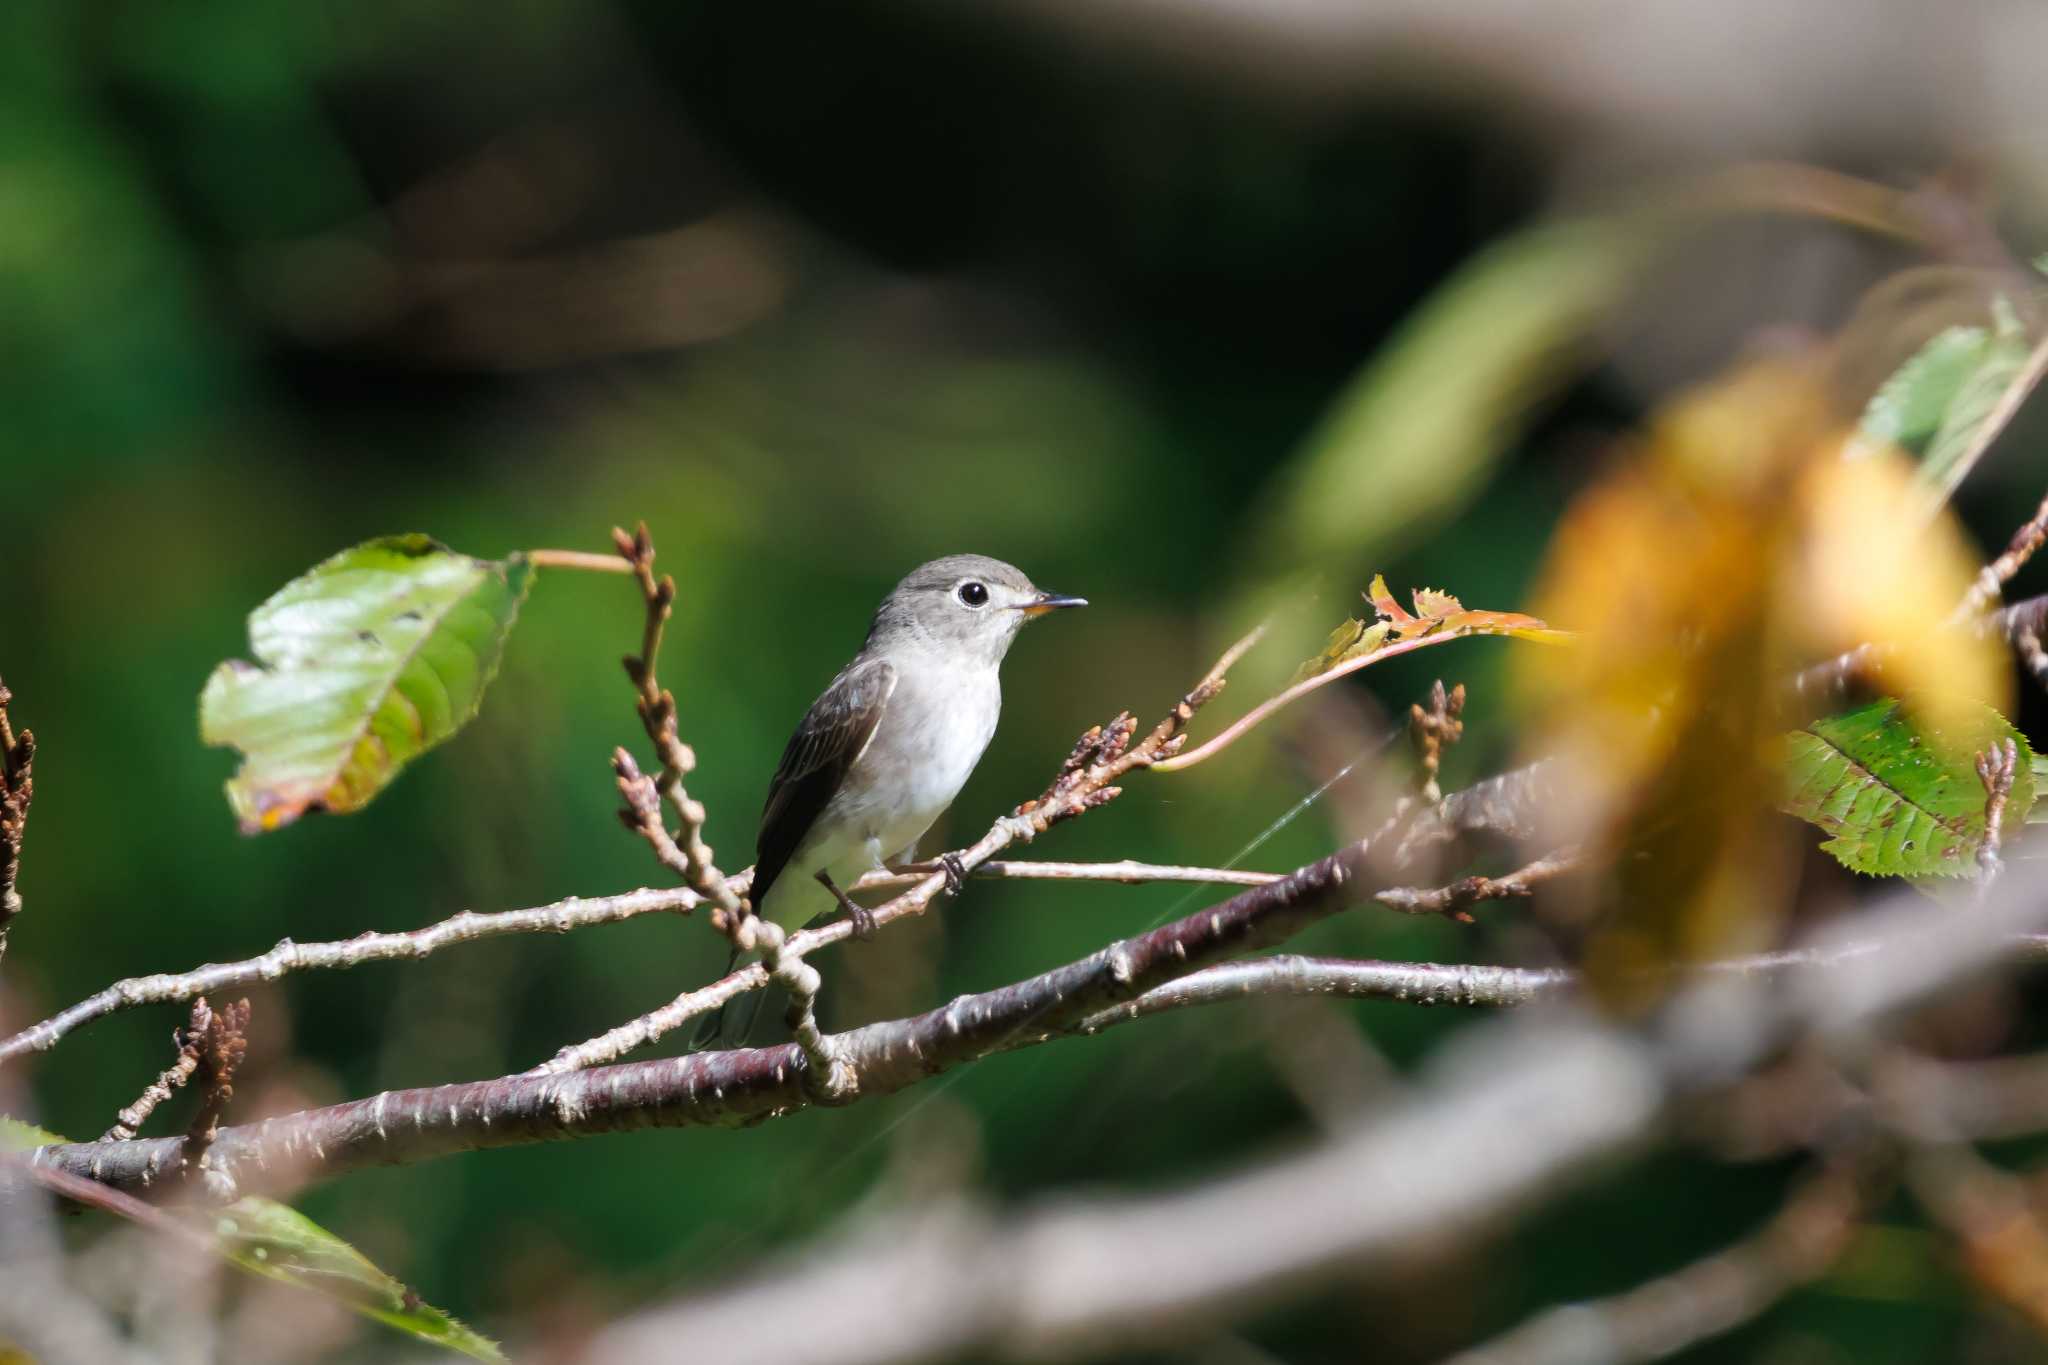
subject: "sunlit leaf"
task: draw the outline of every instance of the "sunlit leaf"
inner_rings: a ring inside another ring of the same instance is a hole
[[[495,1343],[443,1312],[422,1302],[406,1285],[383,1272],[353,1247],[288,1206],[266,1198],[248,1197],[220,1209],[183,1209],[179,1213],[208,1236],[220,1256],[245,1270],[339,1300],[352,1309],[418,1339],[479,1360],[498,1362],[506,1359]],[[0,1152],[24,1152],[42,1146],[67,1142],[65,1138],[16,1119],[0,1115]]]
[[[531,568],[521,557],[494,562],[457,554],[422,535],[406,535],[364,542],[327,560],[271,596],[250,618],[250,640],[258,665],[233,660],[216,668],[201,697],[201,734],[208,744],[235,746],[245,761],[226,789],[246,831],[273,830],[313,808],[345,813],[362,807],[413,758],[450,737],[475,715],[531,579]]]
[[[1976,756],[2005,740],[2013,740],[2028,761],[2017,769],[2000,829],[2011,834],[2024,824],[2036,798],[2034,757],[2023,735],[1993,709],[1977,706],[1963,722],[1943,729],[1913,717],[1897,700],[1883,699],[1841,716],[1818,720],[1784,738],[1785,792],[1780,808],[1820,827],[1831,836],[1821,846],[1852,870],[1866,874],[1922,877],[1974,875],[1976,854],[1984,839],[1986,794],[1975,768]]]
[[[1401,606],[1388,589],[1383,576],[1375,575],[1366,594],[1380,620],[1369,626],[1361,620],[1349,620],[1332,632],[1323,650],[1303,663],[1296,671],[1292,682],[1298,683],[1350,661],[1394,645],[1411,644],[1429,637],[1453,638],[1465,636],[1496,635],[1554,644],[1568,641],[1570,633],[1549,628],[1543,620],[1520,613],[1466,610],[1454,595],[1434,589],[1419,589],[1413,594],[1414,613]]]

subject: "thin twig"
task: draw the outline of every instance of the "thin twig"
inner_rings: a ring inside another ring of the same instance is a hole
[[[1427,709],[1419,703],[1411,704],[1409,718],[1411,738],[1417,752],[1422,800],[1434,805],[1443,799],[1438,777],[1443,751],[1462,737],[1463,727],[1460,717],[1466,698],[1465,688],[1461,683],[1447,693],[1442,680],[1438,679],[1432,685]]]
[[[131,1104],[119,1112],[116,1123],[102,1136],[105,1141],[133,1139],[156,1108],[186,1083],[201,1064],[206,1035],[212,1024],[212,1012],[206,1000],[202,998],[194,1002],[188,1023],[172,1035],[177,1051],[176,1060]]]
[[[680,739],[674,695],[658,683],[657,666],[664,628],[677,593],[673,577],[654,575],[655,550],[644,521],[632,535],[617,527],[612,532],[616,552],[636,577],[646,607],[641,652],[621,661],[636,690],[637,711],[663,765],[659,775],[651,779],[643,776],[625,749],[616,750],[612,764],[628,806],[624,816],[627,827],[646,836],[665,865],[677,871],[697,894],[718,907],[712,923],[724,933],[736,933],[747,910],[715,863],[713,851],[701,834],[707,818],[703,805],[688,795],[682,781],[696,766],[694,750]],[[649,815],[644,791],[648,785],[678,813],[680,834],[672,836],[663,823],[657,806]]]
[[[1866,643],[1798,672],[1785,684],[1789,694],[1800,699],[1831,701],[1843,696],[1852,686],[1870,674],[1885,657],[1888,651]],[[2015,645],[2026,658],[2030,636],[2037,651],[2042,635],[2048,635],[2048,593],[1976,617],[1970,628],[1981,635],[1996,635]],[[2030,662],[2029,666],[2046,687],[2048,683],[2040,670]],[[1967,625],[1971,619],[1959,613],[1953,623]]]
[[[991,860],[971,870],[974,877],[1001,880],[1099,881],[1125,884],[1174,883],[1256,886],[1279,880],[1285,873],[1186,865],[1164,865],[1132,860],[1093,862],[1069,862],[1038,860]],[[882,872],[867,873],[849,889],[855,891],[913,884],[942,869],[940,864],[920,862]]]
[[[1999,600],[2004,586],[2048,540],[2048,498],[2044,498],[2030,519],[2016,530],[2002,553],[1983,568],[1973,581],[1950,619],[1952,623],[1968,621],[1986,610]]]
[[[1541,883],[1575,870],[1581,862],[1576,849],[1561,849],[1500,878],[1469,876],[1433,889],[1391,888],[1377,893],[1375,899],[1384,906],[1407,914],[1440,915],[1462,922],[1472,922],[1469,907],[1482,901],[1530,897]]]
[[[1467,637],[1459,633],[1441,632],[1387,644],[1370,653],[1344,662],[1293,685],[1258,705],[1220,733],[1199,746],[1154,765],[1157,771],[1168,772],[1186,769],[1215,756],[1277,712],[1303,697],[1344,677],[1390,658],[1420,649]]]
[[[2018,753],[2016,742],[2008,737],[1976,757],[1975,769],[1986,792],[1984,836],[1977,852],[1979,895],[1987,890],[1999,873],[2003,823],[2006,807],[2017,771]]]
[[[6,710],[13,697],[4,682],[0,682],[0,956],[4,956],[12,922],[24,906],[16,885],[25,825],[33,793],[32,769],[35,750],[34,734],[25,729],[16,734]]]

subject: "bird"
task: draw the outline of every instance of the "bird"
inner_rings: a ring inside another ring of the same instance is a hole
[[[862,648],[813,702],[788,742],[768,789],[759,826],[750,896],[756,914],[789,932],[837,909],[851,917],[860,938],[873,933],[872,916],[844,892],[861,874],[913,856],[917,842],[952,803],[981,759],[997,727],[1001,706],[999,667],[1024,624],[1048,613],[1087,605],[1085,598],[1041,590],[1017,567],[987,556],[957,553],[913,568],[880,603]],[[944,861],[950,889],[958,892],[965,870],[949,855]],[[700,1042],[716,1036],[722,1027],[714,1022]]]

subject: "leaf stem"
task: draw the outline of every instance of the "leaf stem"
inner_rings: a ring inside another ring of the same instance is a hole
[[[535,549],[522,552],[526,560],[537,568],[556,568],[627,575],[635,573],[634,565],[614,554],[560,549]]]

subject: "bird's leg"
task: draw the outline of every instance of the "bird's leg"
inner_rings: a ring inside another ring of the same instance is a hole
[[[852,900],[833,880],[826,869],[820,869],[815,875],[817,881],[833,895],[854,926],[855,938],[865,941],[873,937],[876,927],[873,913]]]
[[[938,860],[946,876],[946,889],[948,894],[957,897],[963,890],[968,876],[968,872],[963,860],[955,852],[947,852],[940,855]]]

